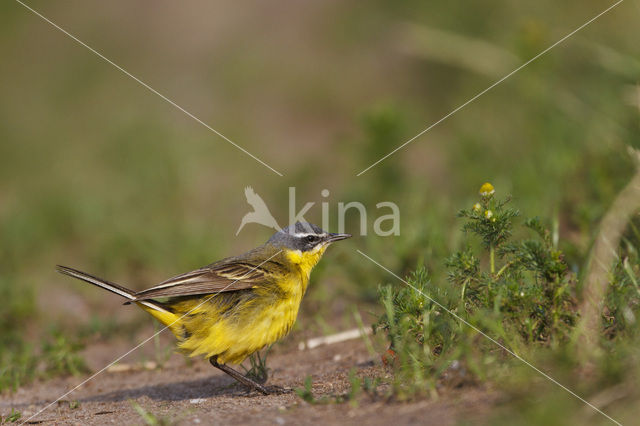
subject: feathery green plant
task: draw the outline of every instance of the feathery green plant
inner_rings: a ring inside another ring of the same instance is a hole
[[[514,221],[520,213],[509,206],[510,199],[496,199],[493,185],[486,183],[480,188],[480,200],[470,209],[460,211],[458,216],[464,219],[462,230],[482,243],[475,250],[470,240],[465,248],[452,254],[446,261],[448,280],[429,281],[426,269],[420,265],[407,279],[409,286],[388,285],[380,288],[380,299],[385,311],[374,328],[385,331],[390,345],[391,363],[395,370],[394,390],[397,395],[404,396],[435,391],[436,382],[446,372],[451,375],[451,367],[460,365],[460,360],[465,361],[463,368],[454,374],[464,374],[467,380],[485,376],[483,365],[493,362],[495,346],[453,316],[458,315],[515,351],[529,344],[546,346],[568,341],[577,318],[575,298],[576,277],[568,268],[551,232],[536,218],[525,221],[524,228],[534,234],[529,238],[514,238]]]

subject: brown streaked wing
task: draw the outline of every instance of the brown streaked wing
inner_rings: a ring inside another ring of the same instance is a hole
[[[140,300],[214,293],[236,291],[252,288],[265,280],[268,274],[265,269],[240,261],[212,265],[173,277],[151,288],[142,291],[135,294],[136,300]]]

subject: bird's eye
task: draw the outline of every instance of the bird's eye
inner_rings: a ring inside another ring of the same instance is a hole
[[[306,241],[311,243],[312,242],[316,241],[316,236],[312,235],[309,235],[305,237],[305,239]]]

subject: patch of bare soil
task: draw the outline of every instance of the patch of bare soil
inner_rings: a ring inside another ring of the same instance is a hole
[[[461,422],[482,423],[498,396],[496,392],[473,386],[442,390],[440,398],[406,402],[395,402],[363,395],[351,403],[308,404],[293,392],[264,396],[253,392],[249,393],[232,379],[212,367],[205,360],[195,360],[189,366],[180,356],[176,355],[162,368],[151,370],[133,368],[122,371],[106,371],[29,421],[41,424],[143,424],[144,420],[135,410],[132,401],[158,417],[163,417],[177,424],[346,424],[426,424],[449,425]],[[305,377],[311,375],[313,379],[313,392],[316,397],[346,394],[350,390],[349,371],[355,368],[358,376],[385,376],[384,367],[376,366],[360,339],[303,351],[293,348],[271,355],[269,359],[271,374],[268,385],[291,389],[302,387]],[[12,394],[0,395],[0,413],[6,415],[13,408],[23,413],[23,421],[86,378],[71,377],[53,380],[24,387]]]

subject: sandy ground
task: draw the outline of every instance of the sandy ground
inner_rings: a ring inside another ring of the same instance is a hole
[[[152,369],[134,368],[119,372],[106,371],[29,421],[38,424],[144,424],[144,419],[134,410],[133,401],[156,416],[164,418],[175,424],[328,424],[428,424],[447,425],[461,422],[482,423],[498,396],[495,392],[470,386],[459,389],[444,388],[439,397],[411,402],[394,402],[365,395],[350,403],[308,404],[293,392],[266,396],[247,391],[227,376],[213,368],[205,360],[195,360],[189,366],[177,353],[161,368]],[[271,376],[267,385],[291,389],[302,387],[304,378],[311,375],[313,379],[313,392],[316,397],[341,395],[349,391],[349,371],[355,367],[358,376],[379,376],[387,374],[383,367],[375,365],[360,339],[303,351],[290,347],[269,357]],[[34,384],[0,396],[0,411],[4,416],[13,408],[22,412],[24,421],[87,377],[68,377]],[[88,350],[99,352],[105,357],[114,350],[98,346]]]

